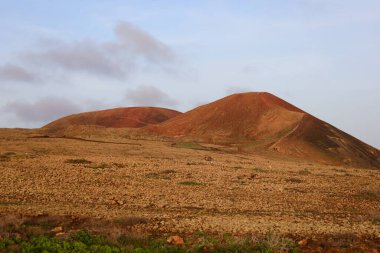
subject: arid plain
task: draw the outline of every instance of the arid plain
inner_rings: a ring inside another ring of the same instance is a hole
[[[380,238],[380,171],[343,166],[332,166],[262,154],[246,154],[229,147],[162,140],[136,140],[130,137],[129,130],[118,130],[117,138],[112,129],[102,136],[88,136],[87,140],[64,138],[45,138],[36,130],[3,129],[0,133],[1,170],[0,193],[0,211],[2,215],[51,215],[116,219],[126,217],[140,217],[147,221],[132,227],[135,231],[155,233],[164,232],[182,234],[203,231],[210,233],[259,234],[271,232],[303,238],[312,238],[316,236],[345,234],[375,238]]]

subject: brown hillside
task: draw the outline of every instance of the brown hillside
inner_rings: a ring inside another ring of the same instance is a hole
[[[75,114],[61,118],[50,123],[42,128],[53,132],[59,130],[72,126],[86,126],[90,125],[114,128],[139,128],[147,125],[160,123],[181,114],[180,112],[174,110],[155,107],[131,107],[127,108],[119,108]]]
[[[231,141],[251,139],[252,140],[265,140],[269,138],[276,138],[280,131],[293,129],[298,123],[304,114],[302,110],[268,93],[255,93],[251,92],[232,95],[208,104],[196,108],[171,120],[149,128],[157,132],[177,138],[186,137],[192,137],[206,141]]]
[[[274,151],[294,157],[328,163],[343,164],[349,164],[359,166],[367,166],[380,167],[380,151],[370,146],[334,127],[320,120],[279,98],[271,94],[263,92],[256,92],[235,94],[205,105],[201,106],[167,121],[159,124],[147,127],[148,130],[167,136],[194,140],[204,142],[227,143],[239,145],[246,152],[259,151]]]

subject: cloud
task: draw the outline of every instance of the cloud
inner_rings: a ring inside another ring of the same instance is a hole
[[[55,40],[46,42],[41,45],[39,50],[26,52],[22,54],[23,58],[26,62],[40,64],[42,68],[54,67],[61,70],[73,72],[99,75],[120,80],[124,80],[134,71],[140,67],[149,65],[166,68],[166,64],[172,62],[175,58],[173,51],[166,45],[147,33],[135,26],[127,22],[119,22],[114,29],[115,36],[115,40],[100,43],[89,39],[71,42]]]
[[[45,97],[31,103],[29,102],[11,102],[7,104],[3,109],[4,112],[10,113],[15,115],[16,117],[25,122],[48,122],[57,118],[71,114],[80,112],[82,109],[81,107],[71,102],[66,99],[58,97]]]
[[[39,77],[33,73],[19,66],[12,64],[7,64],[3,65],[0,65],[0,81],[21,82],[34,82],[39,81]]]
[[[164,105],[168,106],[173,105],[177,105],[178,101],[172,98],[168,95],[162,91],[155,87],[151,86],[140,86],[134,89],[129,89],[127,92],[126,98],[128,102],[130,102],[135,105],[144,106],[151,106]]]
[[[174,54],[170,48],[147,33],[146,33],[134,25],[127,22],[119,22],[115,29],[115,32],[118,38],[119,42],[118,46],[123,50],[129,50],[133,52],[137,55],[144,57],[149,60],[154,62],[161,61],[168,61],[174,59]]]
[[[107,51],[102,48],[102,46],[91,40],[85,40],[83,41],[67,43],[69,42],[61,42],[56,46],[45,51],[39,52],[30,52],[25,54],[24,56],[28,61],[46,65],[50,64],[61,69],[70,71],[101,75],[117,78],[124,78],[128,72],[125,68],[126,64],[121,62],[112,54],[108,54]]]

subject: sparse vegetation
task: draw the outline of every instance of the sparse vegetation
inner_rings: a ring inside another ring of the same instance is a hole
[[[171,169],[166,169],[168,170],[164,170],[159,173],[161,174],[172,174],[176,173],[176,171]]]
[[[253,169],[256,173],[257,172],[263,173],[268,172],[268,169],[265,169],[260,167],[256,167]]]
[[[129,167],[125,164],[117,163],[113,163],[111,164],[117,168],[122,168]]]
[[[174,146],[180,148],[194,149],[197,150],[207,150],[207,148],[197,143],[193,142],[178,142],[173,145]]]
[[[299,173],[297,174],[302,175],[308,175],[312,173],[306,168],[297,172]]]
[[[203,162],[187,162],[186,165],[204,165],[207,163]]]
[[[210,156],[205,156],[204,159],[206,161],[213,161],[214,159]]]
[[[12,152],[5,152],[7,153],[0,154],[0,162],[6,162],[10,160],[12,156],[16,155],[16,153]]]
[[[206,184],[204,183],[192,181],[185,181],[177,183],[181,185],[194,186],[205,186]]]
[[[286,190],[290,191],[288,192],[301,193],[307,193],[307,191],[303,189],[295,188],[286,188]]]
[[[151,179],[164,179],[169,180],[174,173],[176,173],[176,171],[169,169],[158,172],[153,172],[145,174],[145,177]]]
[[[66,162],[64,163],[75,164],[80,164],[87,165],[84,167],[95,169],[101,169],[112,168],[112,166],[111,164],[103,163],[97,164],[85,159],[68,159],[64,161]],[[121,165],[119,164],[114,165],[119,168],[120,168]]]
[[[271,232],[269,232],[263,237],[265,238],[258,238],[254,237],[251,239],[251,243],[255,245],[257,245],[256,248],[260,252],[300,252],[299,248],[295,245],[293,241],[278,235]]]
[[[134,216],[130,216],[132,217],[126,217],[118,218],[114,221],[117,223],[125,227],[132,226],[138,224],[147,224],[148,222],[148,220],[146,218]]]
[[[51,229],[58,225],[57,223],[46,220],[44,221],[43,219],[42,221],[34,220],[31,219],[26,221],[21,225],[24,227],[40,227],[46,229]]]
[[[332,169],[337,172],[346,173],[347,173],[347,170],[345,169],[337,168]]]
[[[375,216],[374,218],[373,216],[372,223],[376,225],[380,225],[380,216]]]
[[[20,239],[4,239],[0,241],[0,251],[9,252],[21,252],[25,253],[46,252],[115,252],[122,252],[121,248],[106,241],[102,237],[91,235],[85,231],[80,231],[65,240],[60,240],[51,236],[47,235],[34,236],[29,239],[22,240]]]
[[[216,237],[205,234],[198,234],[193,237],[188,238],[188,242],[182,245],[172,245],[166,242],[166,238],[138,235],[125,234],[121,236],[114,242],[108,240],[102,236],[92,234],[84,230],[81,230],[65,239],[59,239],[51,235],[46,234],[37,236],[33,236],[30,238],[5,238],[0,240],[0,252],[21,252],[25,253],[46,252],[58,252],[62,253],[69,252],[83,252],[112,253],[125,252],[148,253],[152,252],[157,253],[175,252],[180,253],[224,252],[299,252],[293,241],[279,237],[273,236],[260,239],[254,238],[237,238],[230,236]]]
[[[66,161],[65,159],[65,163],[74,164],[91,164],[92,162],[85,159],[67,159]]]
[[[158,173],[153,172],[145,174],[145,178],[154,179],[159,179],[160,177],[160,175]]]
[[[302,183],[303,181],[303,180],[296,178],[289,178],[284,180],[287,182],[294,183]]]
[[[5,206],[16,205],[19,203],[15,202],[1,201],[0,202],[0,206]]]
[[[102,164],[93,164],[86,166],[87,168],[98,169],[102,169],[111,168],[112,166],[108,164],[104,163],[100,163]]]
[[[338,168],[334,168],[333,170],[340,173],[344,173],[342,174],[341,175],[349,177],[353,175],[350,173],[345,169]]]
[[[368,191],[363,191],[358,194],[358,197],[362,199],[373,201],[380,201],[380,191],[372,191],[366,190]]]

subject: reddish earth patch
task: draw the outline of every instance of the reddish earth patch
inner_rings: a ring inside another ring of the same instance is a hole
[[[112,128],[139,128],[151,124],[156,124],[167,120],[173,117],[180,115],[181,113],[177,111],[169,109],[154,107],[131,107],[127,108],[119,108],[90,112],[80,113],[64,117],[52,122],[43,127],[44,129],[53,130],[58,130],[66,128],[70,126],[75,126],[90,125],[107,127]]]

